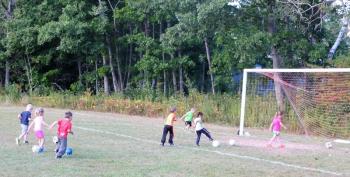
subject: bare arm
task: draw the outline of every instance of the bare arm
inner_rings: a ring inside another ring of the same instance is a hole
[[[197,125],[198,121],[194,120],[193,123],[194,121],[194,129],[196,125]]]
[[[34,122],[35,121],[31,122],[28,128],[27,133],[27,135],[33,126]]]
[[[72,124],[71,126],[70,124],[68,133],[72,134],[73,136],[74,134],[72,130]]]
[[[48,129],[49,127],[49,125],[44,121],[42,121],[42,124],[46,126]]]
[[[18,114],[18,119],[21,119],[21,114]]]
[[[269,129],[271,132],[272,130],[273,122],[272,124],[271,122]]]
[[[280,125],[285,129],[287,129],[286,125],[285,127],[284,125],[281,121]]]
[[[180,119],[183,120],[185,117],[186,115],[187,117],[188,111],[187,113],[183,115]]]
[[[49,129],[51,129],[59,122],[55,121],[50,125]]]

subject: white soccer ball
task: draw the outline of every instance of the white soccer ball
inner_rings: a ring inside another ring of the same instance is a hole
[[[58,143],[58,137],[57,136],[53,136],[52,140],[54,144]]]
[[[220,146],[220,142],[216,140],[215,139],[212,143],[212,146],[215,147],[219,147]]]
[[[325,146],[327,149],[331,149],[333,146],[331,142],[327,142],[326,141]]]
[[[38,153],[40,149],[41,148],[37,145],[33,145],[32,148],[32,152],[34,153]]]
[[[229,141],[229,145],[232,146],[234,146],[236,142],[235,141],[234,139],[230,139]]]

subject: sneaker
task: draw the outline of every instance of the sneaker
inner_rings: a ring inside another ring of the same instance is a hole
[[[16,143],[18,146],[20,142],[19,138],[16,138]]]
[[[24,141],[24,144],[29,144],[29,142],[28,141]]]
[[[174,143],[170,143],[169,142],[170,146],[174,146]]]
[[[286,145],[282,144],[280,146],[281,149],[285,148],[285,146]]]
[[[38,154],[39,153],[40,153],[44,152],[44,148],[43,147],[39,148]]]
[[[159,144],[162,146],[164,146],[164,143]]]
[[[61,156],[56,156],[56,159],[61,159],[63,157]]]
[[[197,144],[195,144],[199,147],[201,145]]]

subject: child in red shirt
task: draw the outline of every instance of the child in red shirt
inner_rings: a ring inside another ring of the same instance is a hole
[[[72,122],[71,124],[72,118],[72,113],[70,112],[66,112],[65,114],[65,118],[54,122],[51,124],[50,129],[54,127],[57,123],[58,127],[57,132],[58,142],[56,146],[56,157],[57,159],[62,157],[65,153],[67,146],[67,139],[68,133],[69,133],[73,134],[72,129]]]

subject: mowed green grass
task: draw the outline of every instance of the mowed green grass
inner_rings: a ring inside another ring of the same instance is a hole
[[[287,147],[283,149],[275,148],[271,149],[265,148],[263,144],[267,142],[270,137],[270,133],[259,130],[250,130],[252,137],[238,137],[233,134],[234,128],[223,126],[204,124],[212,134],[214,138],[220,140],[221,146],[217,148],[212,147],[207,138],[203,135],[200,148],[195,146],[195,133],[183,130],[183,122],[176,122],[175,129],[174,147],[167,146],[163,147],[159,146],[163,123],[162,119],[131,116],[108,113],[73,111],[73,129],[75,134],[68,139],[68,146],[74,149],[72,156],[57,160],[53,151],[54,145],[51,140],[56,130],[46,130],[46,152],[39,154],[31,152],[32,145],[36,143],[33,133],[30,134],[30,145],[17,146],[14,139],[21,132],[17,115],[22,111],[23,107],[11,107],[1,106],[0,111],[0,176],[72,176],[76,177],[97,176],[147,176],[151,177],[158,176],[170,177],[183,176],[238,176],[288,176],[292,177],[299,176],[350,176],[350,161],[349,146],[336,144],[334,149],[330,150],[323,148],[323,144],[326,140],[315,138],[308,138],[291,135],[284,135]],[[65,110],[57,109],[45,109],[45,119],[47,123],[51,123],[64,115]],[[235,139],[238,146],[231,146],[227,144],[229,139]]]

